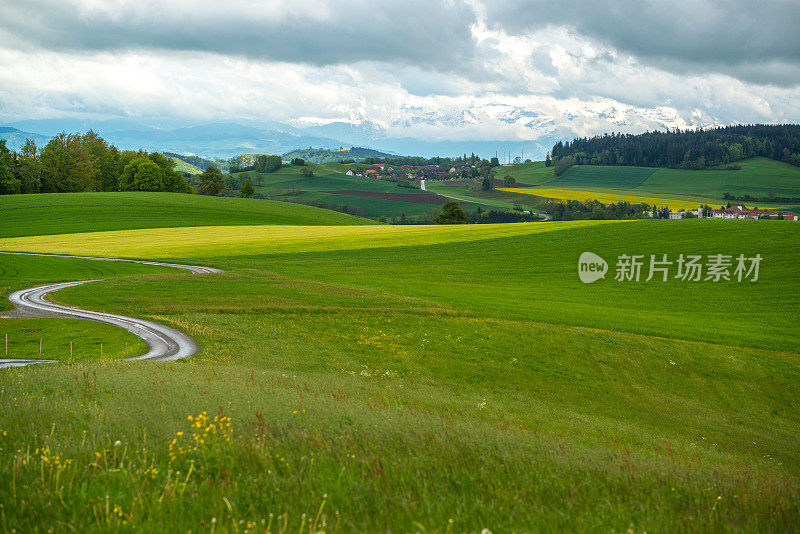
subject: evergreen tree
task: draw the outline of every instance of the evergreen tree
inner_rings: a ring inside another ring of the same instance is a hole
[[[486,191],[492,191],[494,184],[494,176],[491,172],[487,172],[483,178],[481,185],[481,190]]]

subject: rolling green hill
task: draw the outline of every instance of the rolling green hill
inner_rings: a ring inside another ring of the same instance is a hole
[[[227,172],[229,165],[229,160],[217,159],[211,160],[200,156],[192,155],[185,155],[168,152],[164,152],[165,155],[178,162],[182,162],[186,164],[186,168],[199,170],[199,172],[185,171],[194,174],[199,174],[206,168],[209,166],[217,167],[223,172]],[[176,170],[182,171],[178,167]]]
[[[554,177],[552,167],[546,167],[544,162],[540,161],[509,166],[496,169],[496,177],[502,179],[505,175],[509,175],[515,178],[518,185],[537,185],[551,181]]]
[[[800,169],[784,163],[764,158],[754,158],[736,163],[742,168],[738,170],[685,170],[658,168],[606,166],[574,166],[562,175],[547,183],[547,187],[600,190],[617,189],[644,196],[648,193],[672,195],[688,195],[720,200],[726,192],[736,196],[750,195],[754,197],[767,197],[770,190],[774,191],[776,196],[793,197],[800,197]]]
[[[634,189],[644,183],[650,176],[660,170],[655,168],[611,166],[575,166],[562,175],[547,183],[547,187],[558,188],[569,188],[573,187],[586,188],[617,189]]]
[[[153,531],[241,531],[274,521],[324,531],[549,532],[786,532],[800,523],[800,466],[798,396],[800,392],[800,336],[795,323],[800,290],[799,224],[766,221],[640,221],[446,227],[280,228],[258,240],[249,229],[136,230],[136,237],[109,239],[100,234],[28,239],[28,246],[82,246],[89,254],[125,246],[133,253],[151,250],[172,235],[174,260],[215,265],[228,271],[219,275],[103,273],[107,280],[62,291],[58,300],[83,307],[157,319],[186,331],[200,342],[203,351],[188,361],[154,365],[93,360],[7,371],[0,387],[0,497],[5,521],[22,532],[60,523],[81,532],[99,528]],[[662,255],[762,254],[759,282],[614,281],[614,259],[623,254]],[[26,265],[3,259],[10,287],[23,283],[26,269],[65,278],[70,260],[42,258]],[[577,279],[578,255],[593,250],[611,263],[607,278],[586,286]],[[57,333],[50,352],[64,358],[67,337]],[[112,334],[95,330],[93,340]]]
[[[248,172],[256,192],[267,197],[285,200],[294,200],[309,203],[323,202],[332,210],[344,205],[357,208],[357,213],[369,217],[396,217],[403,213],[408,216],[427,214],[440,207],[432,198],[438,198],[431,192],[426,192],[416,188],[402,187],[391,181],[352,176],[346,176],[345,171],[358,165],[326,164],[309,164],[305,167],[293,166],[286,166],[272,173]],[[474,210],[480,205],[484,210],[492,207],[485,204],[461,203],[464,210]],[[371,198],[346,192],[382,193],[381,197]],[[308,177],[301,175],[304,168],[310,169],[315,175]]]
[[[202,173],[204,169],[201,168],[189,163],[183,159],[173,156],[168,156],[176,163],[175,170],[179,172],[192,174],[196,175]]]
[[[123,193],[88,193],[17,195],[0,196],[0,236],[5,237],[105,230],[185,226],[283,224],[306,225],[336,225],[373,224],[371,221],[313,207],[274,201],[215,197],[166,193],[127,192]]]
[[[755,158],[737,163],[742,169],[731,171],[723,170],[685,171],[669,169],[659,169],[640,185],[638,189],[655,193],[669,192],[699,195],[720,198],[726,193],[738,196],[750,195],[756,197],[765,197],[771,189],[779,196],[800,197],[800,168],[765,158]]]

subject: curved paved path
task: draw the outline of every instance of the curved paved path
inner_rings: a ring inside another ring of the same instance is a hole
[[[191,337],[177,330],[155,322],[118,315],[79,309],[49,302],[44,299],[47,294],[66,288],[88,283],[95,282],[100,280],[82,280],[70,282],[48,284],[14,292],[7,298],[14,304],[16,313],[25,317],[54,317],[86,319],[114,325],[130,331],[145,341],[149,348],[148,353],[127,360],[144,360],[167,361],[190,357],[198,351],[198,345]],[[104,261],[127,262],[175,268],[188,270],[194,274],[220,273],[224,271],[209,267],[125,259],[21,253],[0,252],[0,254],[10,254],[63,257]],[[54,363],[54,360],[40,360],[0,359],[0,368],[21,366],[39,363]]]

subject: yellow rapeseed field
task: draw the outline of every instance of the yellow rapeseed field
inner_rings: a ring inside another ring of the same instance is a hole
[[[577,200],[581,201],[596,200],[605,204],[623,201],[633,203],[645,203],[651,206],[655,204],[659,207],[667,206],[674,211],[682,209],[688,210],[697,208],[705,202],[698,200],[686,200],[666,198],[642,196],[627,194],[606,193],[590,191],[544,188],[537,187],[533,188],[499,188],[503,191],[533,195],[560,200]],[[720,204],[717,200],[714,205]],[[706,203],[714,202],[710,200]]]
[[[21,237],[0,239],[0,250],[11,251],[135,258],[185,258],[223,256],[246,254],[266,254],[393,247],[482,240],[568,229],[599,224],[612,224],[624,221],[573,221],[567,222],[494,224],[490,225],[419,225],[397,226],[386,225],[338,226],[213,226],[143,229]]]

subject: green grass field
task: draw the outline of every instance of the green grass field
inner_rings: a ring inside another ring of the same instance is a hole
[[[678,193],[720,198],[726,193],[738,196],[750,195],[754,197],[767,197],[769,190],[774,190],[777,196],[800,197],[800,168],[765,158],[755,158],[737,163],[742,169],[733,171],[720,170],[716,171],[684,171],[668,169],[659,169],[636,189],[657,193]]]
[[[429,197],[432,193],[410,188],[401,187],[390,181],[353,176],[348,176],[344,173],[354,165],[330,164],[307,164],[315,175],[311,177],[301,176],[302,167],[286,166],[272,173],[249,173],[256,192],[267,197],[294,200],[310,203],[324,201],[333,209],[343,205],[357,208],[364,216],[376,218],[381,216],[396,217],[403,213],[408,216],[427,214],[441,207],[437,205],[379,198],[369,198],[343,194],[334,194],[329,191],[363,191],[381,193],[415,194]],[[462,209],[473,210],[479,205],[484,209],[490,209],[489,204],[475,204],[463,203]]]
[[[248,199],[224,198],[168,193],[137,193],[86,193],[19,195],[0,195],[0,237],[4,237],[144,228],[221,225],[257,225],[271,224],[308,225],[375,224],[370,221],[327,210],[282,202]]]
[[[544,161],[539,162],[525,163],[496,169],[496,177],[502,179],[505,175],[509,175],[515,178],[518,184],[531,185],[538,185],[552,181],[555,178],[552,167],[546,167]]]
[[[620,223],[565,223],[413,228],[379,226],[264,229],[261,240],[248,238],[247,228],[136,230],[125,239],[103,233],[1,240],[0,247],[150,255],[222,267],[227,273],[201,276],[137,265],[104,274],[107,280],[58,292],[59,302],[159,320],[188,332],[202,344],[201,352],[190,360],[165,364],[122,363],[109,358],[3,371],[0,392],[0,528],[7,530],[283,531],[546,532],[792,532],[800,522],[800,415],[795,407],[800,388],[800,335],[795,326],[800,298],[800,224],[765,221],[651,220]],[[759,282],[615,282],[612,264],[619,254],[762,254]],[[5,292],[43,279],[81,279],[88,260],[2,256]],[[610,261],[608,278],[586,286],[577,277],[577,256],[590,249]],[[166,239],[182,246],[158,248]]]
[[[560,188],[601,191],[623,190],[626,194],[645,196],[651,194],[681,197],[704,198],[712,202],[721,200],[725,192],[737,196],[767,197],[770,189],[778,196],[800,197],[800,169],[784,163],[764,158],[755,158],[738,162],[740,170],[685,170],[658,168],[603,166],[574,166],[562,175],[547,182],[547,188]]]
[[[577,187],[581,188],[626,189],[635,189],[646,181],[650,177],[660,170],[655,168],[612,166],[596,166],[580,165],[572,168],[562,175],[547,183],[547,188],[568,188]],[[675,193],[679,191],[666,191]]]
[[[491,191],[482,191],[477,188],[463,185],[452,185],[445,181],[438,182],[430,181],[426,183],[426,189],[433,192],[470,201],[494,208],[511,209],[520,206],[535,212],[542,202],[532,197],[502,191],[495,189]]]

